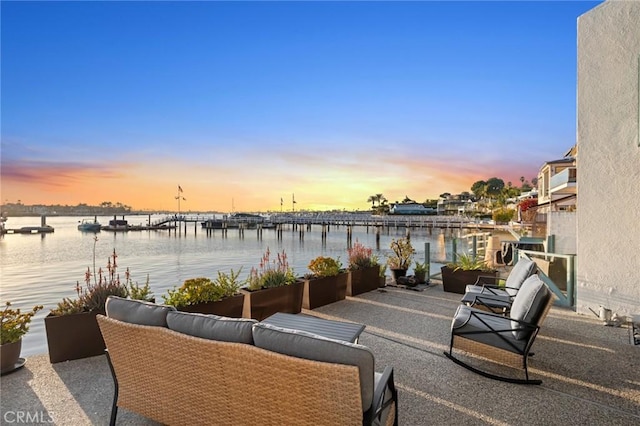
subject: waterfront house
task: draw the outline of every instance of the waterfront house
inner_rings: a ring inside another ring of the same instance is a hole
[[[538,174],[538,199],[537,218],[542,218],[546,223],[546,236],[554,235],[554,243],[553,252],[564,254],[576,254],[576,216],[577,194],[577,169],[576,165],[577,151],[577,146],[573,146],[562,158],[544,163]]]

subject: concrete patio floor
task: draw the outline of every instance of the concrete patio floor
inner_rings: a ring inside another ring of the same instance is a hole
[[[544,381],[541,386],[526,386],[495,381],[473,373],[455,364],[442,354],[449,346],[451,319],[462,296],[443,292],[441,284],[420,292],[389,287],[306,312],[321,317],[367,324],[359,342],[371,348],[376,355],[377,371],[386,365],[394,366],[395,382],[399,392],[399,424],[404,425],[448,424],[471,425],[636,425],[640,424],[640,347],[630,344],[628,328],[606,327],[594,317],[581,316],[562,308],[552,308],[533,347],[535,354],[530,361],[530,376]],[[50,365],[47,355],[28,357],[25,368],[1,378],[1,424],[17,423],[16,416],[29,414],[32,421],[20,424],[108,425],[114,385],[104,356]],[[117,420],[119,425],[150,425],[156,423],[121,409]],[[509,368],[490,366],[500,373],[520,373]]]

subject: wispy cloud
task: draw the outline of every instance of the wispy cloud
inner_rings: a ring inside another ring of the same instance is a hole
[[[73,189],[80,183],[88,181],[122,178],[124,172],[96,163],[49,163],[41,161],[6,161],[2,160],[2,179],[5,184],[18,183],[23,184],[32,185],[53,190],[60,190]]]

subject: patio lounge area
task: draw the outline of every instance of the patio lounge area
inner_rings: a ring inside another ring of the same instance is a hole
[[[421,292],[388,287],[303,313],[334,320],[355,322],[367,325],[358,342],[374,350],[378,370],[387,365],[394,367],[395,382],[399,392],[399,425],[441,424],[548,425],[583,425],[587,424],[640,425],[640,346],[631,345],[627,328],[606,327],[594,317],[583,316],[562,308],[552,307],[534,344],[529,366],[530,376],[543,380],[540,386],[526,386],[495,381],[473,373],[455,364],[442,354],[449,346],[451,321],[462,295],[443,292],[441,285],[434,285]],[[19,414],[31,416],[30,424],[53,423],[60,425],[108,425],[113,394],[113,384],[106,358],[102,356],[51,365],[47,354],[28,358],[26,366],[18,372],[2,377],[2,424],[16,422]],[[141,425],[154,423],[122,409],[118,417],[118,424]],[[511,370],[505,367],[490,366],[498,371]]]

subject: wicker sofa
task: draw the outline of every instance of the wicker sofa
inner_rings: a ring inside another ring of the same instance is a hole
[[[98,315],[98,322],[106,344],[108,357],[115,384],[111,424],[116,424],[118,408],[124,408],[165,424],[266,425],[397,425],[397,392],[394,385],[392,368],[386,367],[383,373],[374,373],[374,354],[364,346],[324,338],[313,334],[276,327],[251,320],[178,312],[171,307],[112,297],[107,302],[107,316]]]

